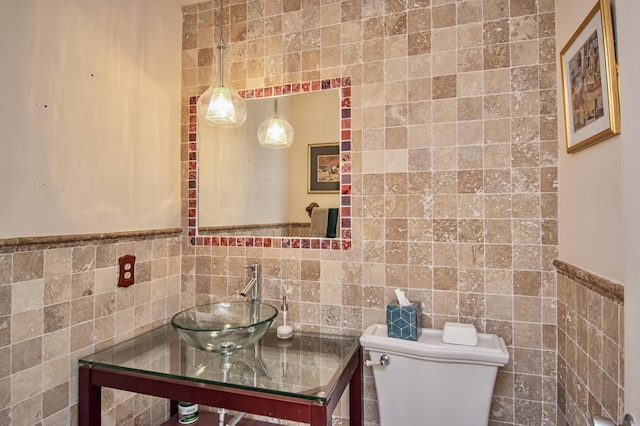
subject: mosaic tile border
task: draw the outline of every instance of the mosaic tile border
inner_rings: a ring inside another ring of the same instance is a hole
[[[586,287],[586,288],[595,292],[617,304],[624,306],[624,286],[620,285],[594,274],[559,260],[554,260],[553,263],[559,273]]]
[[[0,239],[0,253],[8,253],[18,251],[26,251],[75,246],[79,243],[102,242],[119,242],[166,238],[182,236],[183,228],[168,228],[164,229],[119,232],[99,234],[79,234],[55,236],[29,237],[4,239]]]
[[[251,89],[239,91],[239,95],[245,99],[267,98],[283,95],[336,89],[340,89],[341,104],[340,117],[340,152],[341,160],[340,205],[340,239],[313,238],[277,237],[217,236],[199,236],[197,222],[197,180],[198,176],[197,157],[198,153],[197,126],[197,96],[190,96],[189,102],[188,153],[188,229],[189,243],[194,246],[290,248],[299,249],[350,250],[352,246],[351,209],[351,150],[351,77],[340,77],[327,79],[308,81],[256,89]]]

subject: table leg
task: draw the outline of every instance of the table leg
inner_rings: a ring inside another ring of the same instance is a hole
[[[312,405],[310,408],[310,426],[332,426],[332,417],[331,413],[328,413],[326,406],[318,405]]]
[[[97,426],[101,424],[101,386],[94,386],[91,382],[91,368],[84,366],[79,367],[78,400],[78,426]]]
[[[350,381],[349,386],[350,416],[350,422],[351,426],[363,426],[363,379],[362,362],[361,349],[357,352],[359,353],[357,367]]]

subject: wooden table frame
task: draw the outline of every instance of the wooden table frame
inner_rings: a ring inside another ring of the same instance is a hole
[[[171,415],[175,414],[176,405],[175,401],[188,401],[199,404],[259,415],[306,423],[312,426],[331,426],[332,421],[331,416],[347,386],[349,384],[350,407],[350,426],[363,426],[362,349],[358,348],[354,353],[339,377],[335,391],[324,402],[296,397],[269,393],[264,390],[248,390],[196,382],[185,379],[167,377],[96,366],[80,365],[79,376],[78,426],[96,426],[101,424],[101,388],[105,387],[171,399]]]

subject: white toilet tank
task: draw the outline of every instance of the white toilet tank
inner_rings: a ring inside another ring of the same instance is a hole
[[[487,426],[493,390],[498,368],[508,363],[509,357],[504,340],[496,335],[478,333],[476,346],[442,343],[442,330],[423,328],[418,341],[412,341],[387,337],[387,325],[375,324],[368,327],[360,339],[362,347],[369,352],[369,359],[377,363],[384,354],[388,356],[389,363],[385,366],[377,365],[372,366],[378,399],[381,426]]]

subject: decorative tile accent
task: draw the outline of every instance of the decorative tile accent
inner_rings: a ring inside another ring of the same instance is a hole
[[[245,99],[262,98],[300,92],[308,92],[341,88],[341,141],[340,145],[341,165],[341,189],[341,205],[346,206],[351,205],[351,186],[346,184],[351,183],[351,122],[349,118],[351,114],[351,77],[346,77],[321,80],[315,80],[298,83],[255,89],[242,90],[237,93]],[[188,143],[188,201],[187,216],[189,243],[195,246],[207,245],[208,240],[198,237],[197,226],[197,143]],[[322,244],[320,239],[306,239],[290,245],[291,248],[334,250],[351,250],[351,244]],[[256,246],[253,238],[237,237],[229,237],[233,242],[228,246],[245,247],[271,247],[270,239],[259,240],[261,245]],[[189,130],[188,137],[189,141],[197,141],[197,110],[194,106],[189,111]],[[341,226],[341,233],[342,239],[351,239],[350,210],[341,210],[342,219]],[[189,105],[193,106],[197,104],[198,96],[190,96]]]

